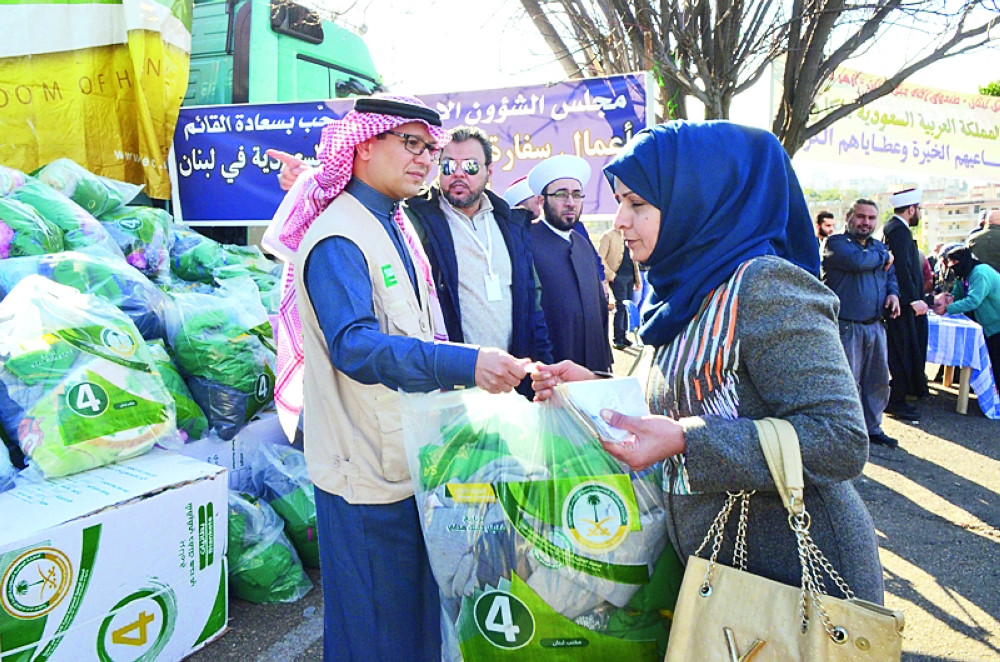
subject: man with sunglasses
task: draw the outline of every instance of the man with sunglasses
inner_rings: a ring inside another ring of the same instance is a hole
[[[296,377],[304,416],[306,463],[315,491],[324,598],[324,661],[409,660],[432,662],[440,659],[440,595],[430,569],[413,494],[400,425],[400,390],[417,392],[476,385],[490,392],[509,392],[524,379],[526,360],[517,360],[501,349],[444,342],[447,338],[427,258],[399,205],[403,199],[417,194],[447,136],[437,112],[410,97],[386,96],[358,99],[350,114],[324,127],[318,152],[321,167],[300,174],[267,231],[265,247],[287,261],[281,308],[276,396],[279,405],[295,395]]]
[[[407,200],[406,209],[425,248],[433,273],[449,338],[453,341],[504,348],[512,355],[547,362],[552,360],[551,344],[538,298],[529,231],[530,216],[525,209],[513,209],[499,196],[487,189],[492,173],[492,151],[489,135],[476,127],[460,126],[450,130],[451,140],[443,149],[439,161],[439,178],[435,185],[420,195]],[[526,383],[521,386],[525,395],[533,396],[530,385]]]
[[[542,303],[553,346],[553,357],[556,362],[568,359],[595,372],[611,370],[612,358],[608,329],[608,299],[598,267],[598,259],[593,244],[574,231],[580,220],[585,195],[583,191],[591,175],[590,165],[583,159],[572,155],[560,155],[548,158],[533,168],[529,175],[530,189],[538,191],[543,214],[542,220],[531,227],[535,266],[542,288]]]

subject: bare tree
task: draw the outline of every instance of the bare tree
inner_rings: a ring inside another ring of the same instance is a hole
[[[522,6],[537,26],[541,20],[560,45],[551,47],[570,77],[653,70],[660,88],[661,119],[684,117],[684,97],[689,94],[704,105],[706,119],[727,119],[733,98],[757,82],[780,57],[784,64],[782,93],[771,128],[791,156],[810,138],[865,104],[892,92],[910,75],[936,61],[984,47],[996,37],[989,32],[1000,20],[996,0],[547,0],[522,0]],[[815,102],[838,66],[861,54],[890,29],[910,29],[926,41],[926,47],[880,85],[837,107],[815,108]]]

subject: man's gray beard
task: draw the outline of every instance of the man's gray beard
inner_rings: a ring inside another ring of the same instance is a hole
[[[485,189],[485,183],[482,188],[477,191],[470,190],[469,194],[463,197],[452,196],[451,194],[443,190],[442,193],[447,201],[454,207],[460,209],[472,206],[482,196]]]

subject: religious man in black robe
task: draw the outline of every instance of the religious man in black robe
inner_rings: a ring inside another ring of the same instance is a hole
[[[899,288],[900,314],[896,319],[886,319],[888,363],[891,376],[890,385],[890,398],[884,413],[910,422],[919,420],[919,410],[905,400],[907,395],[922,397],[928,393],[925,365],[928,339],[927,304],[924,288],[922,261],[910,229],[919,223],[922,192],[918,189],[911,189],[893,194],[891,201],[895,214],[881,229],[882,239],[892,253]]]
[[[590,177],[590,167],[582,158],[569,155],[560,155],[546,160],[534,168],[529,176],[532,191],[538,191],[542,210],[542,219],[531,226],[535,269],[541,284],[542,298],[541,302],[553,347],[553,357],[556,362],[568,359],[593,371],[610,371],[612,359],[608,330],[608,300],[597,266],[596,249],[579,233],[572,230],[580,218],[584,196],[583,189]]]

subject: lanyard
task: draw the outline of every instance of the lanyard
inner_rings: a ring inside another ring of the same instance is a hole
[[[492,254],[493,250],[492,235],[492,230],[489,225],[488,221],[488,217],[484,217],[487,233],[487,244],[485,247],[478,237],[466,224],[462,219],[459,224],[470,236],[483,253],[487,260],[488,273],[492,280],[495,276],[492,265]]]

